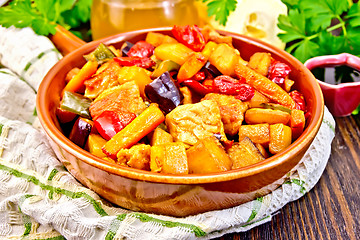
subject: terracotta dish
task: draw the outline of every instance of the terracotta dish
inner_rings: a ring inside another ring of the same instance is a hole
[[[232,207],[264,195],[272,191],[286,180],[287,174],[296,167],[316,135],[322,122],[324,106],[321,90],[315,78],[307,68],[292,56],[284,51],[254,39],[228,32],[220,31],[221,34],[232,36],[234,47],[240,51],[242,57],[246,60],[255,52],[263,51],[271,53],[272,57],[289,65],[292,70],[289,77],[295,81],[295,88],[304,94],[307,104],[309,116],[304,133],[284,151],[256,164],[235,170],[211,174],[195,175],[167,175],[123,167],[94,156],[71,142],[61,131],[55,112],[60,100],[60,94],[65,85],[64,79],[68,71],[75,67],[81,67],[85,62],[83,55],[93,51],[101,42],[120,48],[124,41],[136,42],[145,38],[147,32],[152,31],[160,32],[164,34],[171,34],[170,28],[161,28],[124,33],[100,40],[88,43],[68,54],[51,69],[42,82],[38,91],[37,102],[38,116],[56,154],[71,174],[83,184],[111,202],[125,208],[137,211],[175,216],[185,216],[208,211]]]
[[[351,114],[357,107],[360,103],[360,82],[353,82],[336,84],[332,84],[321,81],[318,81],[324,95],[325,103],[333,115],[338,117],[347,116]],[[360,58],[350,54],[346,53],[341,53],[343,54],[321,56],[312,58],[306,61],[304,64],[309,70],[319,67],[331,67],[345,65],[350,67],[356,70],[360,71]]]

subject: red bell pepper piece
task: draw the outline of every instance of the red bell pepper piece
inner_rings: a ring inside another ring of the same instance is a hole
[[[237,95],[235,95],[235,98],[240,100],[243,101],[247,101],[251,100],[254,95],[255,91],[255,89],[249,85],[247,84],[241,84],[241,86]]]
[[[235,95],[240,89],[241,84],[238,80],[226,75],[222,75],[217,77],[213,80],[213,88],[217,90],[220,93],[230,95]]]
[[[294,100],[296,105],[296,109],[297,109],[301,110],[305,112],[306,108],[305,100],[303,94],[296,90],[293,91],[289,93],[290,97]]]
[[[249,85],[244,83],[246,81],[243,79],[238,80],[226,75],[222,75],[217,77],[213,80],[213,88],[218,92],[222,94],[233,95],[238,99],[243,101],[247,101],[251,99],[254,95],[255,91],[254,88]]]
[[[139,57],[143,58],[144,57],[148,57],[152,56],[155,48],[153,45],[145,41],[139,41],[131,47],[127,54],[130,57]]]
[[[117,57],[113,59],[120,64],[122,66],[136,66],[141,67],[147,69],[152,67],[155,66],[156,63],[154,61],[147,57]]]
[[[200,71],[196,73],[192,78],[197,81],[201,81],[205,79],[206,77],[205,73],[202,71]]]
[[[112,111],[104,111],[94,120],[94,124],[96,128],[99,133],[104,139],[109,140],[118,132],[128,125],[132,120],[136,118],[136,114],[129,112],[123,112],[119,113]]]
[[[205,46],[206,42],[205,38],[198,27],[199,26],[193,25],[188,25],[182,26],[174,25],[172,29],[172,33],[176,39],[178,41],[193,50],[198,52],[202,50]]]
[[[283,84],[285,80],[285,79],[291,71],[291,68],[286,64],[279,61],[274,61],[270,66],[269,71],[267,77],[275,83],[279,84]]]
[[[201,95],[206,95],[206,94],[214,92],[214,90],[212,86],[208,86],[204,85],[197,81],[195,80],[189,79],[182,82],[183,85],[188,87],[195,92]]]
[[[206,77],[205,72],[201,71],[197,72],[192,78],[191,76],[191,80],[194,80],[200,82],[204,80],[205,80]],[[177,82],[180,83],[184,82],[185,80],[189,80],[187,79],[177,79]]]

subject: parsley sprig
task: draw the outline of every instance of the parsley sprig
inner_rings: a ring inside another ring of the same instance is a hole
[[[2,7],[0,9],[0,26],[9,27],[13,25],[18,28],[31,27],[37,34],[42,35],[54,34],[56,32],[55,28],[57,24],[61,25],[67,29],[74,29],[84,23],[88,23],[90,18],[90,12],[92,0],[12,0],[8,6]],[[225,26],[229,15],[236,9],[237,4],[237,0],[200,0],[207,4],[207,12],[209,16],[214,16],[216,21]]]
[[[360,4],[349,0],[282,0],[288,7],[289,11],[287,16],[281,14],[278,19],[279,21],[278,26],[284,32],[279,34],[279,38],[288,45],[286,50],[292,54],[298,59],[303,62],[310,58],[322,55],[337,54],[347,52],[356,55],[360,55]]]
[[[93,0],[12,0],[8,6],[2,7],[0,9],[0,26],[9,27],[13,25],[18,28],[31,27],[37,34],[42,35],[54,34],[56,32],[55,28],[58,23],[67,29],[79,27],[81,24],[89,22],[90,16],[90,8]]]
[[[214,16],[216,21],[218,21],[221,25],[225,26],[229,15],[235,10],[237,5],[237,1],[235,0],[202,0],[205,4],[206,2],[208,16]]]

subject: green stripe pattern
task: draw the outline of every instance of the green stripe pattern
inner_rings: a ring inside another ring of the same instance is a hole
[[[323,119],[323,122],[327,125],[328,125],[331,130],[335,133],[335,127],[332,123],[331,125],[331,122],[326,119]]]
[[[23,71],[23,74],[21,75],[25,75],[24,74],[28,69],[29,71],[29,68],[39,60],[45,55],[51,52],[57,52],[58,54],[58,51],[54,48],[50,49],[46,49],[48,50],[42,52],[28,62]]]
[[[254,219],[258,213],[262,205],[263,201],[263,197],[261,197],[257,198],[257,199],[253,201],[253,207],[252,212],[248,220],[247,219],[247,223],[248,223]]]
[[[292,179],[283,183],[286,184],[292,184],[292,183],[297,185],[300,186],[300,192],[303,194],[307,193],[306,192],[306,188],[304,187],[305,181],[298,179]]]
[[[26,179],[28,181],[40,187],[44,190],[48,190],[49,192],[49,196],[53,196],[50,193],[54,193],[61,194],[73,199],[79,198],[83,198],[89,201],[92,205],[96,212],[101,216],[109,216],[106,212],[98,202],[93,198],[89,195],[83,192],[74,192],[47,184],[43,183],[38,179],[31,175],[23,173],[13,168],[0,164],[0,170],[8,172],[14,176],[18,178]],[[185,228],[189,230],[197,237],[205,236],[206,232],[196,225],[183,223],[179,222],[167,221],[152,217],[144,213],[129,213],[117,215],[111,224],[109,229],[106,235],[106,239],[110,240],[114,238],[120,226],[121,221],[122,221],[127,217],[134,217],[143,222],[155,222],[160,224],[165,227],[172,228],[178,227]],[[51,181],[58,172],[59,171],[55,169],[49,174],[48,181]],[[26,199],[34,195],[24,195],[22,202]],[[29,227],[28,225],[25,226],[26,234],[29,230]]]

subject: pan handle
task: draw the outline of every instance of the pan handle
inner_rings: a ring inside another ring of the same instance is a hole
[[[82,40],[63,27],[59,25],[57,25],[55,34],[49,37],[55,46],[64,56],[68,54],[74,50],[84,45],[86,42]]]

